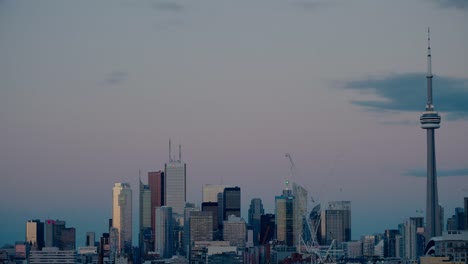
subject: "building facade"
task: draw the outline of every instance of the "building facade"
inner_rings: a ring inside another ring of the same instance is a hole
[[[203,187],[203,202],[217,202],[218,200],[218,195],[219,193],[223,193],[226,186],[224,185],[205,184]]]
[[[275,197],[275,222],[276,226],[275,230],[276,238],[279,242],[289,247],[293,247],[295,243],[294,230],[294,196],[292,195],[292,191],[286,188],[283,192],[283,194]]]
[[[155,212],[156,216],[156,222],[155,245],[155,252],[159,253],[160,256],[164,258],[169,258],[173,256],[174,250],[174,241],[173,232],[174,224],[173,218],[172,207],[167,206],[157,207]]]
[[[190,240],[190,244],[192,244],[196,241],[213,241],[213,216],[211,212],[207,211],[190,211],[189,224]]]
[[[231,215],[230,215],[227,221],[224,221],[223,226],[224,226],[223,231],[223,240],[225,241],[229,241],[231,246],[235,246],[239,248],[245,248],[246,244],[247,234],[247,230],[245,221],[242,218]]]
[[[154,172],[148,172],[148,185],[150,192],[150,197],[151,218],[152,242],[154,242],[155,226],[155,208],[160,207],[165,205],[165,176],[164,172],[160,171],[156,171]]]
[[[124,251],[128,254],[132,247],[132,191],[129,183],[115,183],[113,189],[113,196],[112,219],[112,227],[116,229],[118,233],[117,244],[117,248],[119,254]]]
[[[424,244],[421,240],[421,237],[424,233],[424,228],[423,217],[412,217],[406,221],[404,226],[405,230],[404,235],[405,255],[405,259],[412,260],[417,260],[419,256],[423,255]]]
[[[224,220],[228,220],[228,216],[233,215],[237,217],[240,217],[241,207],[241,191],[240,187],[235,186],[237,187],[227,187],[224,189],[223,198],[223,211],[224,209],[223,218]]]
[[[261,215],[260,238],[260,245],[264,245],[269,243],[269,241],[273,240],[275,231],[275,215],[273,214],[264,214],[266,215]]]
[[[334,239],[337,242],[347,242],[351,240],[351,201],[333,201],[328,203],[328,206],[322,211],[321,216],[321,229],[322,239],[325,244],[330,244]]]
[[[173,160],[171,159],[169,163],[165,164],[165,205],[169,206],[173,208],[173,213],[176,214],[183,215],[186,199],[186,164],[180,160]]]
[[[253,241],[254,245],[259,245],[260,237],[261,215],[265,214],[262,202],[263,201],[259,198],[253,198],[251,201],[250,207],[248,213],[248,222],[252,229],[253,237]]]
[[[41,249],[45,246],[44,233],[44,223],[39,220],[31,220],[26,223],[26,242],[30,244],[31,250],[43,250]]]
[[[139,183],[139,244],[140,252],[144,255],[153,250],[153,239],[152,218],[153,218],[151,214],[152,210],[151,205],[151,191],[149,185],[144,185],[140,178]]]
[[[215,234],[218,230],[218,203],[216,202],[203,202],[202,205],[202,211],[211,213],[212,217],[212,225],[213,239],[215,239]]]

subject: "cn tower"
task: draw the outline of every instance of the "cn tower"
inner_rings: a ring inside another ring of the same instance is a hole
[[[429,238],[441,235],[440,211],[438,201],[437,175],[436,170],[435,143],[434,135],[436,130],[440,127],[441,118],[434,108],[432,97],[432,80],[433,78],[431,66],[430,32],[428,28],[428,42],[427,65],[427,102],[425,112],[421,115],[420,120],[422,129],[426,129],[427,133],[427,182],[426,215],[426,233]]]

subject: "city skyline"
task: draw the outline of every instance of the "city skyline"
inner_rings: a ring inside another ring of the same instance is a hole
[[[445,123],[437,133],[437,151],[439,198],[447,217],[468,193],[465,134],[468,129],[467,44],[467,6],[450,1],[381,2],[377,1],[275,1],[253,2],[164,1],[80,3],[1,1],[0,6],[0,81],[0,122],[2,129],[0,136],[0,206],[10,217],[0,220],[0,245],[24,239],[24,223],[31,219],[63,219],[77,230],[77,246],[83,243],[87,231],[104,232],[111,214],[113,182],[129,182],[135,194],[139,187],[138,172],[162,171],[167,160],[167,139],[184,146],[184,161],[187,165],[187,201],[201,205],[203,184],[238,186],[242,189],[242,217],[246,219],[250,198],[262,198],[266,214],[274,212],[274,194],[279,194],[289,173],[289,164],[283,153],[291,153],[297,168],[297,179],[317,202],[348,200],[353,204],[353,237],[392,228],[425,210],[425,134],[416,121],[425,104],[426,30],[430,25],[434,70],[434,102]],[[134,243],[138,220],[137,199],[133,199]]]

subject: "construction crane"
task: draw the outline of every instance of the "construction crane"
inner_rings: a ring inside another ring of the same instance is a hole
[[[295,198],[300,200],[298,202],[299,207],[303,210],[300,214],[302,219],[306,219],[307,232],[309,232],[312,241],[308,242],[304,240],[303,234],[300,234],[298,238],[298,248],[299,252],[306,251],[311,257],[311,262],[320,264],[327,263],[332,263],[336,262],[333,248],[335,247],[337,240],[333,239],[327,250],[325,250],[320,248],[320,246],[317,240],[317,234],[320,227],[320,217],[312,226],[308,218],[307,213],[307,197],[300,199],[301,194],[304,190],[307,196],[307,190],[297,184],[296,173],[296,167],[294,162],[290,153],[286,153],[285,156],[289,161],[290,165],[290,176],[291,178],[293,195],[297,197]],[[315,204],[315,202],[311,195],[311,202]]]

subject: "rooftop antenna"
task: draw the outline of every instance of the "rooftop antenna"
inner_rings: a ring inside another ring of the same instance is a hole
[[[172,162],[171,153],[171,139],[169,139],[169,162]]]
[[[430,29],[428,26],[427,37],[428,46],[427,51],[427,77],[428,79],[432,79],[433,75],[432,74],[431,55],[430,38]],[[428,92],[427,104],[426,109],[429,111],[433,110],[432,90],[432,80],[427,80],[431,82],[429,83],[428,81],[428,89],[427,94]]]
[[[179,161],[182,161],[181,156],[181,144],[179,144]]]

